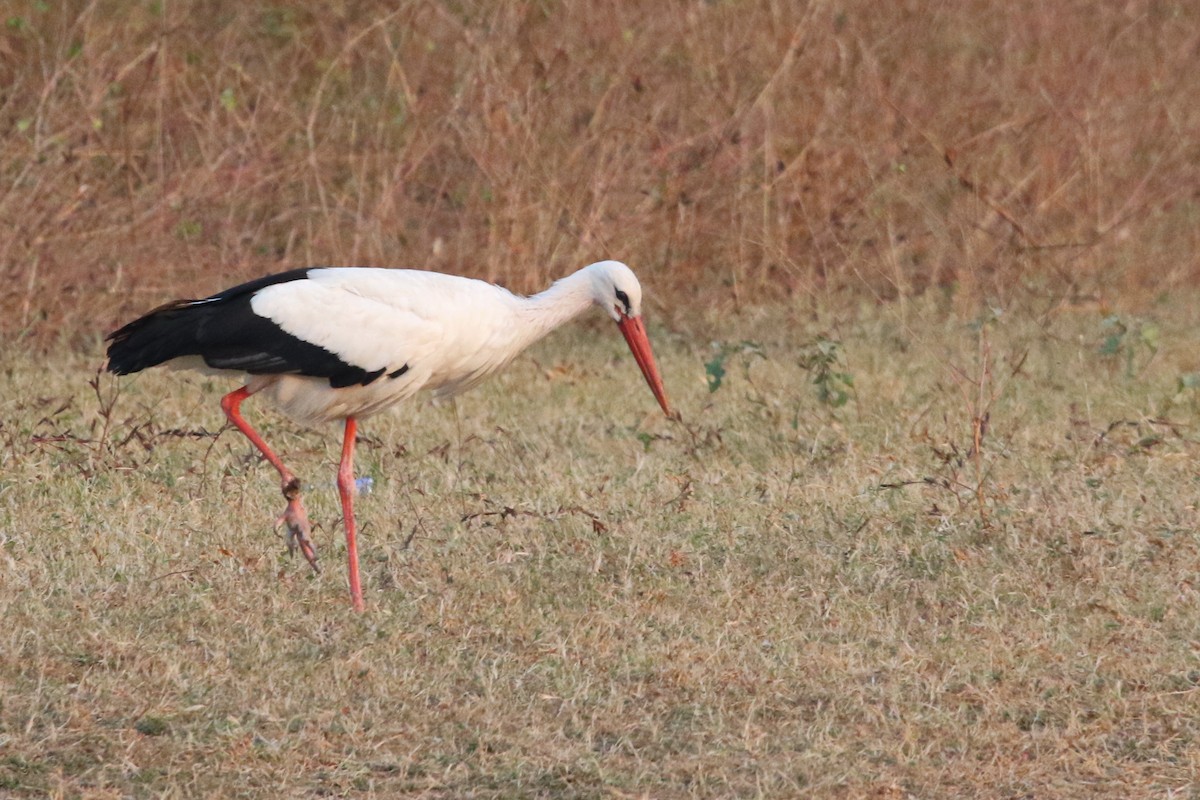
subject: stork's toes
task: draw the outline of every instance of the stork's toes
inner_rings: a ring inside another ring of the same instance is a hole
[[[311,529],[304,507],[298,492],[289,493],[287,507],[277,521],[277,526],[283,525],[286,531],[285,541],[289,555],[293,555],[297,545],[315,573],[319,573],[320,569],[317,562],[317,555],[310,537]]]

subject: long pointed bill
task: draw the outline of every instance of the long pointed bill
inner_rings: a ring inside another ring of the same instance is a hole
[[[669,417],[674,415],[670,408],[647,335],[641,316],[634,317],[622,316],[617,324],[627,342],[640,369],[665,414]]]

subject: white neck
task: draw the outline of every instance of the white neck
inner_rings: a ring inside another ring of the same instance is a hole
[[[584,269],[557,281],[544,291],[535,295],[519,299],[518,317],[523,323],[522,339],[524,347],[536,342],[552,331],[581,314],[594,304],[590,277]]]

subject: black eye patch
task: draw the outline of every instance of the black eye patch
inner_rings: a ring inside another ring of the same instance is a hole
[[[618,289],[615,293],[616,298],[622,305],[626,314],[627,315],[631,314],[631,305],[627,294],[623,291]]]

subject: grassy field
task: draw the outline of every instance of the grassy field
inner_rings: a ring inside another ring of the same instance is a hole
[[[306,483],[325,571],[314,578],[269,529],[281,505],[275,474],[220,417],[221,384],[169,372],[89,385],[98,354],[37,359],[11,351],[2,355],[3,483],[0,487],[0,794],[13,797],[202,796],[650,797],[783,796],[1192,797],[1200,767],[1198,452],[1197,304],[1180,297],[1138,317],[1055,311],[954,322],[931,299],[834,318],[758,311],[718,323],[729,339],[709,342],[716,319],[696,317],[690,330],[650,329],[683,422],[662,419],[612,327],[601,319],[548,341],[453,408],[414,405],[365,423],[360,471],[375,483],[360,505],[367,614],[348,609],[334,480],[338,431],[304,432],[269,414],[254,414]]]
[[[1200,473],[1200,193],[1200,4],[1167,0],[1095,2],[530,2],[523,0],[244,3],[231,0],[14,0],[0,21],[0,797],[908,797],[1200,797]],[[411,266],[486,278],[525,292],[602,257],[628,261],[645,283],[651,332],[680,421],[663,419],[611,325],[597,319],[549,341],[454,407],[409,406],[364,425],[358,463],[373,487],[359,502],[367,614],[349,612],[334,472],[340,433],[302,430],[250,402],[245,408],[306,482],[325,572],[288,559],[270,525],[282,506],[275,474],[223,420],[216,401],[231,386],[185,374],[99,375],[103,333],[170,298],[205,295],[245,278],[315,263]]]

